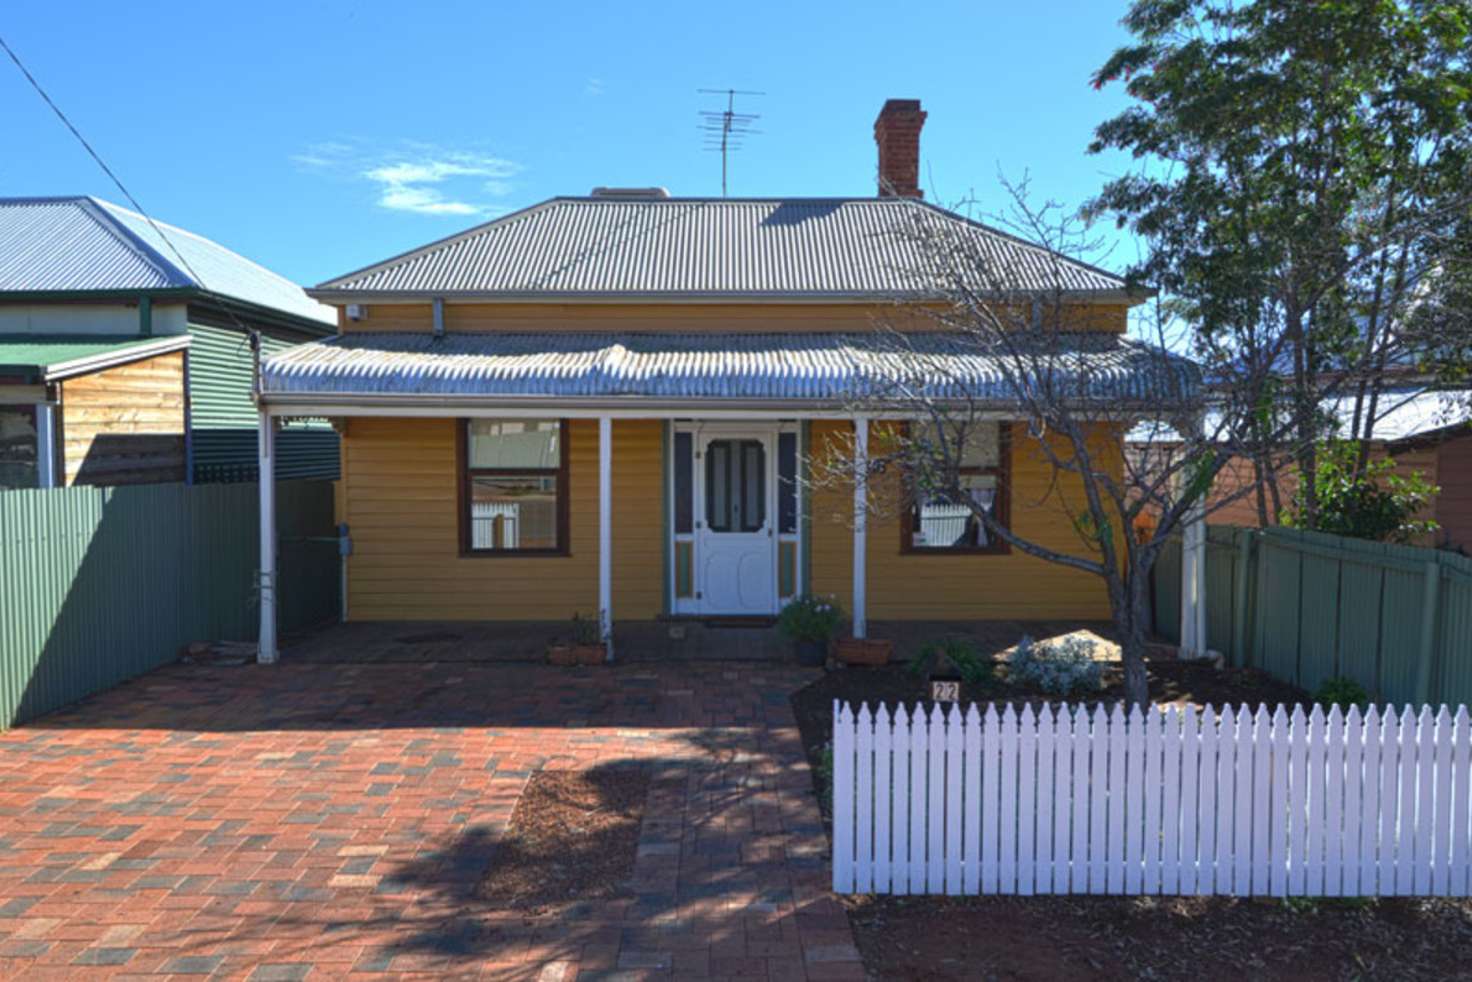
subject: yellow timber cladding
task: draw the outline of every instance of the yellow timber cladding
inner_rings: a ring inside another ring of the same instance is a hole
[[[353,532],[354,552],[349,562],[349,618],[355,620],[561,620],[575,615],[596,616],[598,603],[598,423],[589,419],[571,421],[569,445],[569,556],[462,557],[458,546],[457,420],[359,417],[347,421],[340,507]],[[902,555],[898,515],[880,510],[870,519],[867,550],[868,612],[872,620],[1107,618],[1107,600],[1099,578],[1018,553],[1003,555]],[[612,422],[612,604],[614,621],[651,620],[665,613],[666,499],[663,421],[619,419]],[[1015,530],[1040,544],[1082,553],[1072,517],[1084,509],[1076,484],[1058,479],[1021,427],[1013,427],[1010,519]],[[852,496],[838,489],[818,491],[810,502],[809,581],[814,592],[834,595],[850,607],[852,584]],[[809,431],[815,457],[852,424],[816,420]],[[1100,448],[1117,468],[1118,430],[1100,428]]]

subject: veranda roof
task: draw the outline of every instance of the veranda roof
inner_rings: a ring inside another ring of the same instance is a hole
[[[1071,398],[1114,406],[1190,402],[1196,398],[1201,376],[1192,362],[1130,338],[1102,332],[1045,335],[1031,349],[983,350],[972,338],[939,332],[896,336],[817,333],[561,334],[447,333],[352,333],[298,346],[262,361],[261,397],[271,404],[387,405],[517,402],[544,398],[561,402],[682,405],[694,401],[759,404],[772,407],[839,406],[861,399],[900,398],[915,394],[1007,406],[1016,404],[1017,384],[1051,384]]]

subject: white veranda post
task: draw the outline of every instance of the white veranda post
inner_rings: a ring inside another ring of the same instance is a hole
[[[867,633],[866,614],[866,542],[867,520],[867,469],[869,422],[866,416],[859,416],[854,419],[855,434],[854,457],[854,529],[853,552],[853,636],[857,639],[864,639]]]
[[[1181,602],[1181,632],[1180,653],[1182,658],[1202,658],[1207,656],[1206,622],[1206,528],[1203,502],[1196,502],[1186,513],[1183,531]]]
[[[274,452],[274,422],[263,410],[258,416],[258,467],[260,530],[259,606],[260,616],[258,651],[258,661],[264,665],[277,662],[276,557]]]
[[[611,479],[612,455],[611,420],[607,415],[599,418],[599,617],[600,629],[606,650],[606,657],[610,662],[613,658],[611,593],[611,506],[612,502]]]

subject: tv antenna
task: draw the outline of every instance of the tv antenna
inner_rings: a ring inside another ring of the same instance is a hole
[[[704,150],[721,153],[722,177],[722,197],[727,196],[729,154],[742,148],[747,136],[761,134],[760,130],[752,129],[752,124],[760,118],[759,114],[735,112],[735,99],[736,95],[749,96],[764,96],[764,92],[746,90],[701,88],[696,91],[703,94],[726,95],[727,101],[725,110],[699,110],[698,115],[702,118],[698,125],[704,136]]]

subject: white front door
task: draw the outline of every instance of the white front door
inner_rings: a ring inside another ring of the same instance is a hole
[[[774,441],[771,429],[703,431],[698,437],[695,467],[695,575],[699,608],[702,613],[737,615],[771,615],[778,610],[776,570],[777,556]]]

